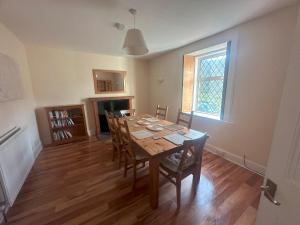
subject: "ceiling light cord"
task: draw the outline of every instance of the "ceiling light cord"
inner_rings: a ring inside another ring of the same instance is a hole
[[[136,17],[135,17],[137,13],[137,10],[132,8],[130,9],[129,10],[129,11],[133,16],[134,30],[136,29]]]

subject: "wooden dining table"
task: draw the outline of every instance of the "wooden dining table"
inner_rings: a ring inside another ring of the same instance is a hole
[[[189,129],[182,126],[176,130],[169,129],[168,126],[175,124],[171,122],[164,120],[160,120],[149,123],[152,125],[156,125],[160,126],[164,129],[160,131],[152,131],[147,129],[148,124],[141,125],[136,122],[145,121],[146,118],[154,118],[150,115],[144,114],[141,115],[126,117],[130,132],[140,131],[143,130],[147,130],[151,132],[153,136],[142,139],[138,139],[133,136],[132,137],[133,142],[135,143],[149,155],[149,182],[150,200],[150,204],[153,209],[158,208],[159,202],[159,163],[161,158],[178,151],[182,149],[182,145],[177,145],[168,140],[164,138],[167,134],[178,133],[183,134],[189,132]],[[197,138],[206,134],[198,131],[192,130],[194,134],[196,134]]]

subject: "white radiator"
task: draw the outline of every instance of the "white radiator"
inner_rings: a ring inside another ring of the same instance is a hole
[[[34,158],[31,145],[28,137],[28,129],[24,128],[20,129],[15,129],[0,137],[0,176],[1,182],[5,192],[6,198],[10,206],[12,206],[34,162]]]

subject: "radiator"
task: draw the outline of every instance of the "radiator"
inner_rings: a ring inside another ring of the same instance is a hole
[[[12,206],[34,162],[34,158],[30,142],[28,136],[28,128],[15,128],[0,137],[0,177],[6,199],[10,206]]]

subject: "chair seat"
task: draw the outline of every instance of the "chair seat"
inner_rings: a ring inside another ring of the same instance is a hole
[[[135,153],[135,160],[140,161],[148,161],[149,159],[149,155],[142,149],[137,145],[136,144],[132,144],[134,145],[132,146]]]
[[[145,161],[149,160],[149,156],[142,150],[138,148],[134,148],[136,159],[136,160],[141,161]]]
[[[172,154],[160,160],[160,166],[169,171],[170,172],[176,173],[178,172],[178,168],[182,157],[183,151],[181,151]],[[190,168],[194,163],[194,157],[192,156],[188,156],[190,157],[187,157],[183,165],[183,170]]]

